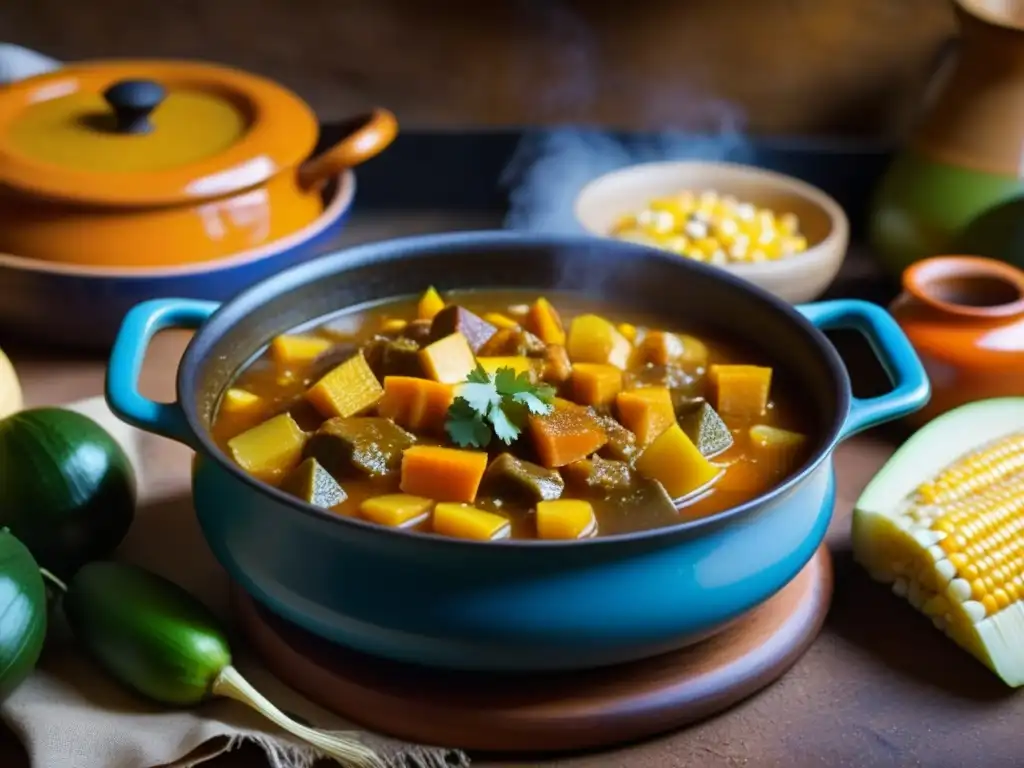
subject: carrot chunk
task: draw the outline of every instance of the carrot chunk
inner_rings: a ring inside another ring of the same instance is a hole
[[[419,445],[405,449],[402,461],[400,487],[403,493],[430,498],[439,501],[472,503],[475,499],[481,481],[487,466],[488,458],[486,452],[464,450],[444,447]]]
[[[612,365],[597,363],[578,363],[571,369],[571,384],[573,398],[578,404],[596,406],[605,406],[611,404],[622,389],[623,381],[623,375],[621,370]]]
[[[598,450],[606,444],[608,437],[593,413],[586,409],[574,404],[560,406],[556,404],[555,408],[550,414],[543,416],[531,415],[529,419],[530,432],[534,447],[543,465],[549,468],[561,467],[584,458]]]
[[[328,418],[336,417],[347,418],[367,410],[376,404],[383,394],[383,389],[361,352],[337,366],[307,390],[305,397],[322,415]]]
[[[540,297],[531,306],[526,318],[526,328],[547,344],[565,345],[566,335],[562,321],[556,309],[547,299]]]
[[[749,365],[719,365],[710,366],[709,377],[716,399],[716,409],[721,416],[742,419],[756,418],[764,414],[767,408],[772,376],[772,368]]]
[[[616,398],[616,406],[620,423],[636,435],[640,447],[650,443],[669,427],[677,421],[670,391],[664,387],[647,387],[619,393]]]
[[[387,376],[384,380],[384,392],[377,409],[380,416],[391,419],[397,424],[409,430],[439,434],[443,431],[448,409],[452,402],[454,394],[452,385],[414,377],[396,376]]]
[[[475,367],[476,361],[474,354],[466,338],[461,333],[456,332],[442,338],[421,349],[419,353],[419,360],[428,377],[436,381],[449,384],[461,383]]]

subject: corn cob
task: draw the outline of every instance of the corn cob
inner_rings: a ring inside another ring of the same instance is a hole
[[[935,626],[989,667],[1011,686],[1024,685],[1024,425],[1010,433],[993,436],[937,468],[935,441],[965,439],[966,420],[956,411],[920,431],[891,461],[856,504],[853,525],[854,556],[875,579],[892,585],[893,591],[931,619]],[[1024,415],[1024,401],[1017,398],[982,402],[959,410],[983,417],[981,433],[991,432],[998,422],[998,404],[1012,403],[1014,415]],[[909,488],[906,478],[921,470],[921,459],[930,464],[924,480]]]

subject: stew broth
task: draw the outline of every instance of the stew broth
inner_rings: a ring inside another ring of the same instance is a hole
[[[659,325],[654,317],[625,316],[583,296],[550,294],[549,301],[521,292],[454,292],[442,298],[431,290],[420,299],[391,302],[342,314],[278,338],[239,374],[219,405],[212,431],[220,447],[250,474],[341,515],[468,538],[573,538],[619,534],[659,527],[720,512],[766,492],[801,466],[813,445],[810,423],[786,383],[756,351],[722,340]],[[533,414],[516,397],[487,388],[499,369],[506,384],[513,370],[541,396],[533,406],[551,413]],[[506,445],[493,422],[459,395],[489,393],[519,434]],[[481,424],[491,433],[485,445],[456,445]],[[478,363],[489,373],[475,390],[463,388],[469,371]]]

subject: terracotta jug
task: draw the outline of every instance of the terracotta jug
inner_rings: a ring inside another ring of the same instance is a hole
[[[948,410],[968,402],[995,397],[1024,395],[1024,271],[1000,261],[970,256],[945,256],[921,260],[903,273],[903,292],[890,307],[890,311],[905,332],[921,358],[932,384],[932,396],[928,405],[911,419],[912,423],[921,424]]]
[[[944,253],[969,253],[1001,259],[1024,267],[1024,44],[1024,2],[1020,0],[956,0],[955,5],[961,29],[959,56],[938,96],[924,112],[906,147],[898,154],[876,193],[870,225],[870,239],[884,266],[894,278],[917,259]]]

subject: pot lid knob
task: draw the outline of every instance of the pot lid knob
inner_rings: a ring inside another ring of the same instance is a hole
[[[153,126],[149,119],[150,115],[166,97],[166,91],[159,83],[149,80],[121,80],[108,87],[103,94],[104,98],[113,110],[117,132],[128,134],[144,134],[150,132]]]

